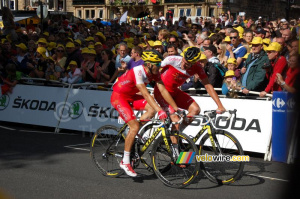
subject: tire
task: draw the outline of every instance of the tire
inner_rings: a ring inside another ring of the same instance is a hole
[[[184,156],[180,156],[174,160],[172,156],[173,154],[169,154],[167,150],[162,136],[161,136],[154,142],[152,150],[152,162],[155,173],[160,180],[167,186],[175,188],[183,188],[191,184],[198,174],[200,167],[200,163],[196,159],[196,155],[198,155],[198,150],[194,142],[186,135],[182,133],[174,135],[179,137],[178,147],[179,153],[184,152],[194,152],[194,156],[191,160],[191,163],[185,164],[178,164],[176,163],[179,158]],[[171,142],[169,138],[169,144]]]
[[[220,185],[233,183],[241,177],[244,167],[245,162],[230,162],[225,161],[215,162],[207,162],[201,161],[201,168],[203,172],[209,180]],[[199,150],[199,154],[202,155],[208,154],[209,155],[219,155],[219,154],[232,156],[235,155],[244,155],[244,153],[241,145],[235,136],[228,132],[223,130],[216,130],[216,137],[220,146],[221,150],[216,152],[214,151],[208,134],[205,134],[200,141]]]
[[[90,146],[90,154],[95,165],[98,169],[104,176],[113,177],[118,177],[124,173],[124,172],[119,165],[122,160],[124,152],[124,145],[125,141],[123,136],[119,132],[119,128],[110,125],[106,125],[98,129],[96,133],[93,135]]]

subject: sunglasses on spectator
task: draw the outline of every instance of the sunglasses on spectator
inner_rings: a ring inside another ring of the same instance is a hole
[[[64,50],[56,50],[56,52],[64,52]]]
[[[231,41],[233,39],[237,39],[239,37],[230,37]]]
[[[106,53],[101,53],[101,55],[106,55]]]

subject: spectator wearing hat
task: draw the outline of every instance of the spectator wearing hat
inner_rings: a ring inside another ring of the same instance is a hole
[[[101,42],[96,42],[94,47],[96,52],[96,61],[100,63],[102,63],[102,58],[101,53],[103,49],[103,46]]]
[[[59,80],[59,79],[61,76],[62,68],[58,65],[56,65],[54,59],[51,57],[50,57],[47,59],[48,63],[48,67],[46,71],[45,76],[46,80]]]
[[[29,62],[29,57],[27,55],[28,50],[27,46],[23,43],[21,43],[15,46],[17,47],[16,51],[17,49],[17,53],[16,60],[17,58],[17,63],[21,72],[28,75],[29,74],[31,70],[29,70],[27,66],[27,62]]]
[[[236,91],[239,91],[241,89],[241,85],[240,80],[239,82],[235,76],[235,72],[233,70],[229,70],[225,73],[224,80],[224,81],[222,85],[222,94],[227,96],[228,97],[233,98],[237,98],[237,96]]]
[[[75,49],[77,50],[81,50],[81,47],[82,43],[80,39],[75,39],[77,40],[74,40]]]
[[[50,56],[51,56],[55,54],[56,44],[55,42],[49,42],[48,44],[47,51],[48,51]]]
[[[289,54],[288,48],[287,47],[287,43],[285,42],[285,38],[281,37],[275,37],[273,40],[273,42],[277,42],[282,46],[281,55],[285,57],[286,59],[287,60],[288,60]]]
[[[272,42],[265,50],[267,53],[272,68],[270,68],[268,73],[266,74],[268,79],[269,79],[269,82],[264,91],[260,92],[260,97],[262,97],[266,96],[267,93],[270,93],[274,91],[278,91],[280,86],[277,84],[275,84],[275,81],[277,77],[276,75],[277,73],[282,74],[285,70],[287,66],[287,62],[285,57],[280,55],[280,52],[282,47],[279,43],[275,42]]]
[[[76,50],[74,43],[70,42],[69,41],[66,45],[67,58],[64,68],[65,70],[68,67],[71,60],[76,61],[77,65],[77,66],[81,66],[81,62],[82,58],[81,54],[79,50]]]
[[[82,80],[82,74],[80,68],[78,68],[77,62],[73,60],[71,60],[68,65],[67,70],[69,71],[67,75],[63,78],[61,78],[61,81],[67,83],[73,84],[80,83]]]
[[[222,87],[223,75],[220,70],[222,69],[222,67],[219,61],[216,56],[217,52],[217,50],[215,46],[211,44],[211,45],[207,46],[209,47],[203,46],[204,50],[204,54],[206,55],[208,61],[204,68],[207,75],[210,83],[212,84],[214,88],[220,88]]]
[[[225,66],[227,68],[228,72],[229,70],[234,71],[234,76],[235,76],[237,80],[239,80],[241,76],[240,71],[241,70],[237,68],[237,63],[235,58],[229,58]]]
[[[42,47],[38,47],[36,51],[36,59],[38,59],[36,66],[31,63],[27,63],[27,66],[32,70],[29,75],[31,77],[44,78],[45,76],[45,72],[47,69],[48,65],[47,63],[46,48]]]
[[[52,57],[54,61],[55,65],[56,66],[58,66],[62,69],[60,70],[64,70],[64,67],[67,59],[64,46],[62,44],[58,44],[57,48],[55,49],[55,53]]]
[[[259,27],[260,28],[258,28],[254,31],[255,35],[255,37],[261,37],[263,40],[265,37],[266,33],[264,29]]]
[[[97,78],[97,68],[100,67],[100,63],[95,60],[96,56],[96,51],[93,49],[88,49],[87,52],[83,51],[83,53],[88,55],[88,59],[86,63],[82,63],[81,67],[82,73],[82,75],[83,81],[88,82],[92,82],[92,83],[96,82]]]
[[[226,57],[226,59],[231,58],[235,58],[237,61],[238,68],[241,68],[242,66],[242,58],[247,52],[247,50],[240,42],[239,32],[237,30],[233,29],[230,33],[230,37],[231,43],[230,45],[227,45],[227,50],[225,55]]]
[[[248,57],[245,63],[245,65],[241,70],[242,75],[241,79],[242,87],[242,92],[245,94],[249,94],[249,91],[260,91],[264,90],[268,82],[266,76],[266,68],[270,67],[270,65],[268,57],[266,53],[263,49],[263,42],[261,37],[254,37],[252,41],[252,52]]]
[[[164,49],[162,45],[162,42],[158,40],[154,42],[153,47],[153,48],[163,55],[164,53]]]

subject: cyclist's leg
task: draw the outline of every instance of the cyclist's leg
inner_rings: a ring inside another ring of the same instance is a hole
[[[135,95],[134,98],[134,100],[132,104],[134,110],[144,110],[147,112],[143,113],[143,114],[140,118],[140,120],[146,120],[150,119],[154,117],[156,112],[147,102],[143,97],[144,96],[139,95]]]

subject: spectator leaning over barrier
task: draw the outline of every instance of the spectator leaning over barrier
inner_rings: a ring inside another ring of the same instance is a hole
[[[297,85],[296,82],[299,82],[300,74],[300,56],[296,53],[292,54],[291,54],[289,59],[288,62],[288,71],[287,71],[285,79],[283,79],[282,75],[278,73],[276,74],[277,78],[276,79],[276,83],[281,86],[281,89],[278,90],[281,90],[286,91],[292,93],[299,92],[299,87],[300,85]]]
[[[274,91],[278,91],[279,89],[279,87],[276,83],[275,85],[276,76],[277,78],[276,74],[281,74],[285,71],[287,64],[287,62],[284,56],[280,56],[280,52],[282,47],[279,43],[275,42],[273,42],[264,50],[266,51],[271,64],[272,68],[269,68],[269,73],[268,71],[267,76],[269,80],[269,82],[265,90],[260,93],[260,97],[262,97],[266,96],[267,93],[270,93]]]
[[[48,67],[46,71],[45,76],[46,80],[59,80],[59,79],[61,76],[62,68],[60,66],[56,65],[54,59],[51,57],[50,57],[47,59],[48,63]]]
[[[71,60],[67,68],[68,72],[69,71],[67,75],[63,78],[61,78],[61,81],[67,83],[73,84],[80,83],[82,79],[82,74],[80,68],[78,68],[77,63],[76,61],[72,60]]]
[[[226,59],[233,58],[234,58],[237,60],[237,64],[238,68],[241,68],[242,66],[242,57],[247,53],[247,49],[240,43],[239,37],[239,33],[237,30],[233,29],[230,33],[230,37],[231,43],[230,45],[227,45],[227,50],[225,55],[226,57]]]
[[[208,61],[204,68],[205,71],[208,77],[208,79],[211,85],[213,85],[214,88],[220,88],[222,87],[223,75],[220,70],[222,70],[222,67],[219,61],[216,56],[217,52],[217,50],[215,46],[211,44],[208,47],[204,46],[204,53],[206,56]]]
[[[4,76],[3,77],[0,73],[0,78],[1,78],[4,84],[1,87],[2,93],[0,93],[1,94],[12,93],[12,90],[13,88],[18,82],[21,78],[21,74],[20,72],[16,70],[16,66],[13,64],[7,64],[6,67],[6,75]]]
[[[266,70],[265,69],[270,66],[269,60],[267,55],[263,49],[263,42],[261,37],[254,37],[252,41],[252,52],[248,57],[245,63],[245,65],[241,70],[242,76],[241,80],[242,86],[242,92],[245,94],[249,94],[249,91],[261,91],[265,89],[267,82],[266,74]]]
[[[237,98],[236,90],[237,91],[239,91],[241,89],[241,85],[240,81],[238,81],[233,70],[229,70],[225,73],[224,80],[222,87],[222,94],[227,96],[228,97],[233,98]],[[231,91],[229,90],[232,89]]]

